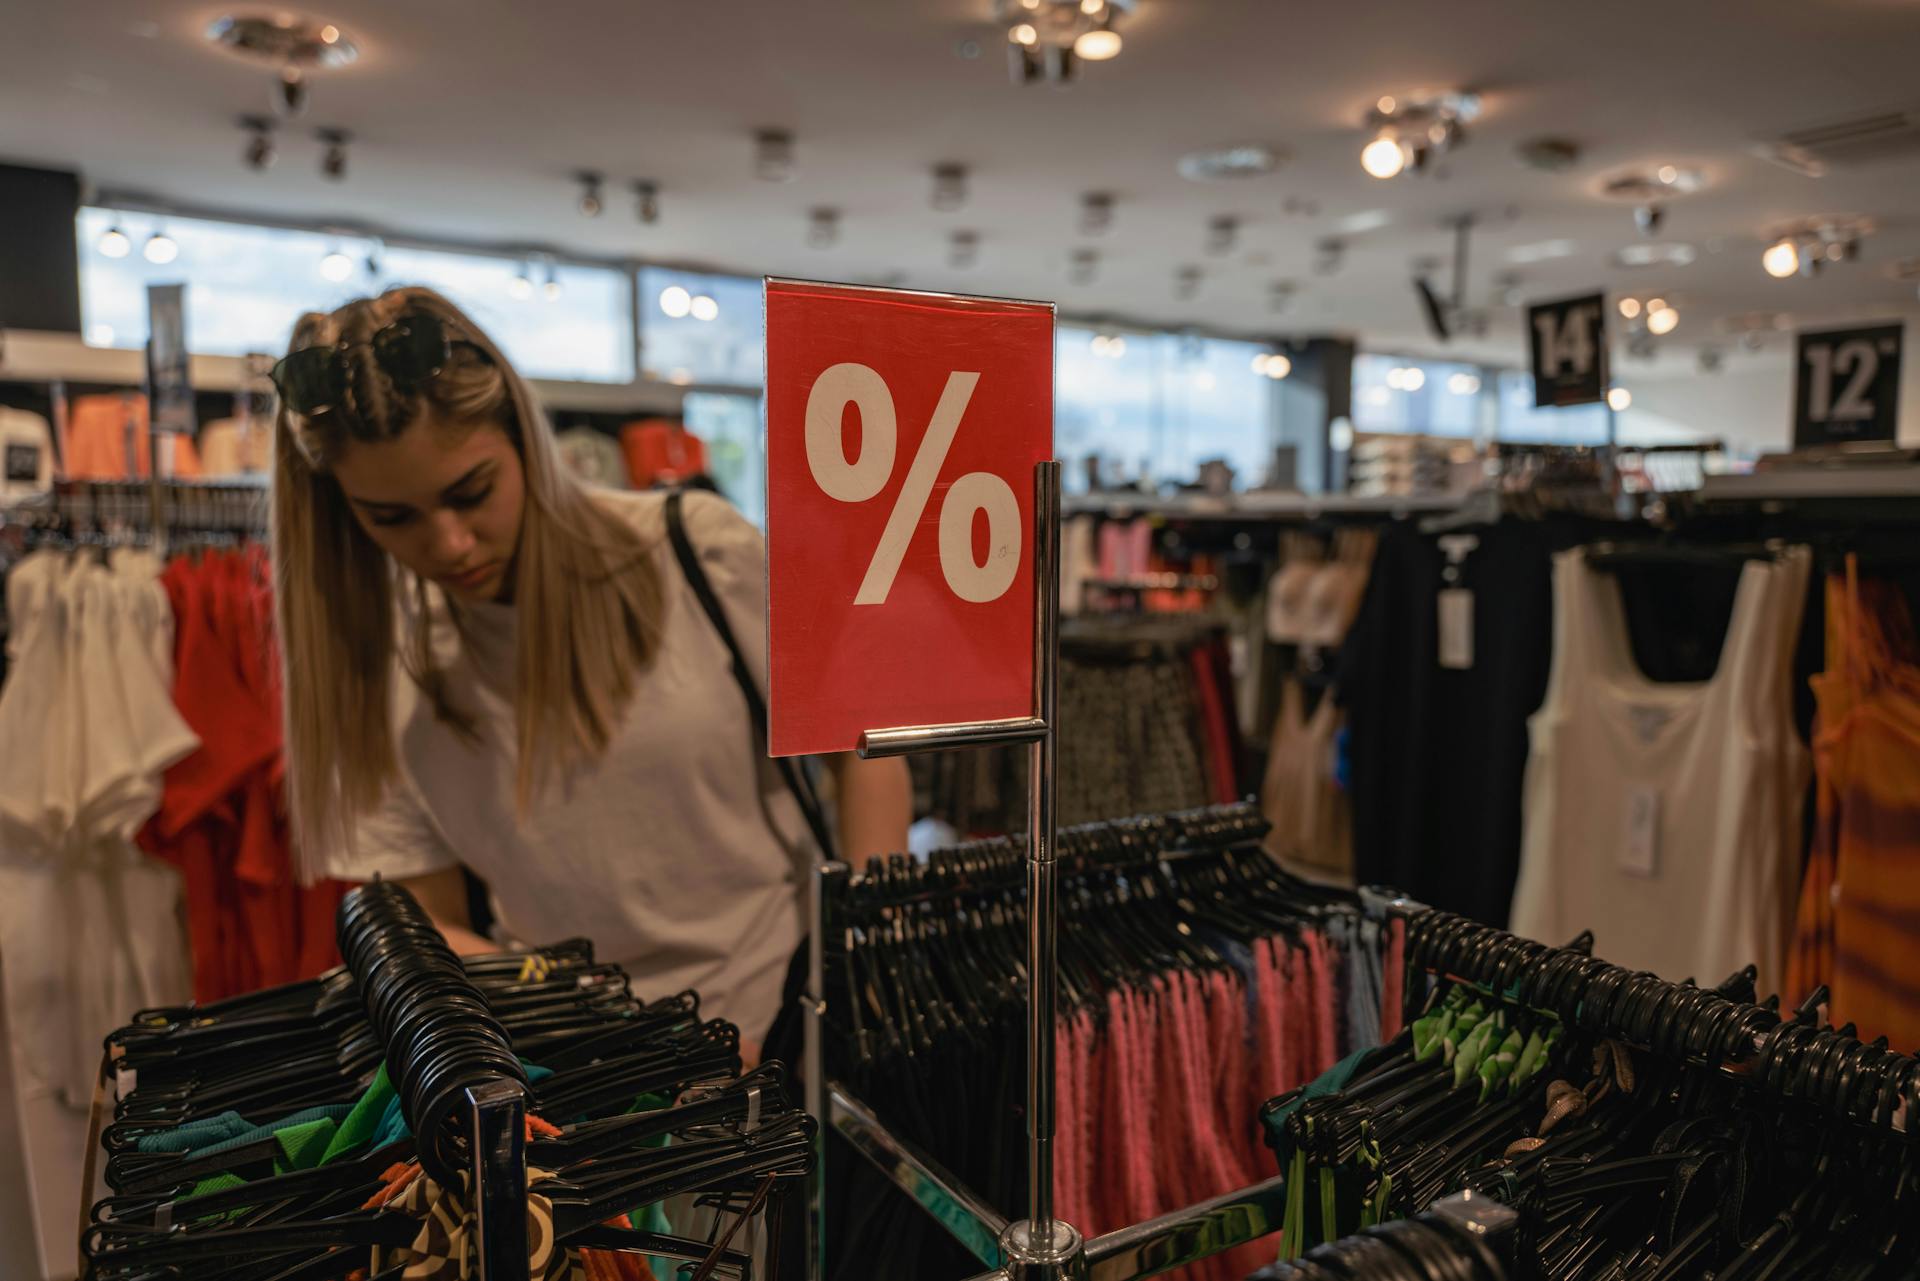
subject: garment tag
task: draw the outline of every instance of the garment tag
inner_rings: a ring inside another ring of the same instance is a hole
[[[1619,870],[1632,875],[1651,878],[1656,875],[1660,798],[1657,790],[1649,785],[1631,788],[1626,799],[1626,818],[1623,841],[1619,854]]]
[[[1473,591],[1462,588],[1446,588],[1438,591],[1438,659],[1440,667],[1455,670],[1472,669],[1474,658]]]

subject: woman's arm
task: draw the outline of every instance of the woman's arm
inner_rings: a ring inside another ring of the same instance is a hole
[[[835,777],[838,801],[840,858],[852,862],[874,855],[906,851],[908,828],[912,820],[912,786],[906,761],[899,758],[864,760],[849,752],[828,758]]]
[[[455,866],[419,876],[396,878],[397,883],[407,889],[427,912],[455,952],[463,956],[497,952],[501,950],[497,944],[472,931],[464,873],[461,867]]]

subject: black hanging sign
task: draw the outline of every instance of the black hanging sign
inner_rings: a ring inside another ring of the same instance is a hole
[[[1796,448],[1831,443],[1895,439],[1898,414],[1904,325],[1890,323],[1850,329],[1800,333],[1797,342],[1794,442]]]
[[[1608,391],[1608,352],[1604,296],[1597,294],[1529,306],[1528,317],[1536,407],[1557,407],[1601,402]]]
[[[177,284],[149,284],[148,387],[152,430],[156,433],[194,435],[198,430],[187,343],[184,286]]]

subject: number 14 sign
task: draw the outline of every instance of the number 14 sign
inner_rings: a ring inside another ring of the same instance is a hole
[[[1033,476],[1052,449],[1054,308],[1043,304],[768,279],[765,296],[771,751],[779,755],[852,750],[868,730],[1033,716]]]

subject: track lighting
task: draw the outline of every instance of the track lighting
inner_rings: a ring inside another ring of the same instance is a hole
[[[1070,259],[1068,278],[1070,283],[1077,286],[1086,286],[1092,284],[1097,274],[1099,259],[1099,251],[1088,248],[1082,248],[1074,250]]]
[[[321,165],[322,176],[328,180],[339,181],[346,177],[348,166],[348,146],[353,138],[348,131],[336,128],[322,128],[315,131],[315,137],[323,146]]]
[[[1624,387],[1612,387],[1607,394],[1607,404],[1612,411],[1617,413],[1626,411],[1631,407],[1633,400],[1631,393]]]
[[[1646,322],[1648,331],[1656,336],[1667,336],[1679,325],[1680,317],[1678,310],[1661,300],[1656,299],[1647,303]]]
[[[658,304],[663,314],[672,319],[686,318],[691,312],[692,297],[688,290],[678,285],[672,285],[663,289],[658,299]]]
[[[150,235],[143,248],[143,256],[150,263],[157,265],[171,264],[179,255],[179,246],[173,239],[162,231],[157,230]]]
[[[657,183],[650,180],[636,180],[632,185],[632,190],[636,200],[636,216],[639,222],[650,225],[659,221],[660,213]]]
[[[1212,219],[1209,224],[1205,247],[1208,254],[1216,257],[1228,255],[1232,252],[1237,242],[1239,230],[1239,220],[1231,215],[1221,215]]]
[[[1122,36],[1109,25],[1103,25],[1082,33],[1076,38],[1072,47],[1075,55],[1081,60],[1094,62],[1110,60],[1121,52],[1123,44]]]
[[[277,150],[273,141],[273,122],[264,116],[251,115],[240,117],[239,126],[248,133],[248,141],[243,151],[243,163],[251,170],[264,171],[273,165],[277,157]]]
[[[1101,358],[1115,360],[1123,358],[1127,349],[1127,343],[1123,336],[1116,334],[1097,333],[1090,341],[1090,347],[1094,355]]]
[[[996,16],[1006,29],[1010,76],[1016,85],[1043,80],[1061,86],[1072,79],[1079,63],[1101,63],[1117,57],[1125,47],[1119,24],[1134,10],[1136,0],[1004,0],[996,0]]]
[[[959,164],[948,163],[936,165],[932,171],[931,206],[938,212],[953,212],[959,210],[967,203],[969,192],[967,167]]]
[[[556,261],[549,257],[545,264],[545,277],[542,288],[543,296],[548,302],[556,302],[563,296],[563,287],[558,278]]]
[[[719,307],[716,299],[710,296],[702,294],[693,296],[689,302],[689,310],[693,319],[703,322],[710,322],[716,320],[719,314]]]
[[[1762,253],[1762,265],[1767,274],[1777,279],[1785,279],[1797,274],[1808,277],[1818,275],[1826,264],[1849,262],[1858,259],[1861,242],[1876,229],[1870,221],[1856,217],[1840,216],[1807,219],[1778,228],[1772,233],[1771,242]]]
[[[1252,372],[1277,381],[1287,378],[1292,370],[1292,361],[1285,355],[1277,352],[1257,354],[1252,361]]]
[[[1620,315],[1626,320],[1633,320],[1639,317],[1642,311],[1642,304],[1639,299],[1631,297],[1623,297],[1617,304]]]
[[[1101,235],[1111,228],[1114,214],[1115,198],[1111,193],[1099,192],[1089,192],[1082,196],[1078,229],[1085,235]]]
[[[117,225],[109,227],[100,237],[96,247],[102,256],[112,259],[124,259],[131,253],[131,241]]]
[[[1408,99],[1382,96],[1368,113],[1365,123],[1373,135],[1361,150],[1360,161],[1365,172],[1378,179],[1390,179],[1405,172],[1422,173],[1431,160],[1459,146],[1465,139],[1465,125],[1477,116],[1481,105],[1477,95],[1455,92]]]
[[[303,114],[307,105],[307,88],[303,74],[297,66],[289,65],[284,67],[275,82],[273,92],[273,104],[278,114],[287,119],[294,119]]]
[[[950,238],[948,261],[952,269],[963,270],[973,267],[978,260],[979,236],[978,232],[967,230],[954,231]]]
[[[530,264],[523,264],[508,284],[508,294],[514,301],[525,301],[531,298],[533,294],[532,269]]]
[[[600,172],[589,170],[580,170],[574,176],[574,181],[582,188],[576,206],[582,216],[590,218],[600,217],[604,210],[604,178]]]
[[[1313,268],[1316,275],[1329,276],[1336,274],[1343,266],[1346,247],[1344,241],[1336,237],[1323,239],[1316,244]]]
[[[1196,297],[1199,291],[1202,278],[1202,271],[1196,266],[1183,266],[1175,273],[1174,296],[1180,300],[1190,300]]]
[[[336,247],[328,252],[320,261],[318,270],[323,279],[333,283],[343,283],[353,275],[353,261],[346,253]]]
[[[1481,379],[1477,375],[1464,372],[1456,372],[1448,377],[1447,388],[1450,393],[1460,396],[1470,396],[1478,394],[1481,389]]]
[[[806,241],[810,248],[825,250],[832,247],[839,239],[840,210],[830,207],[816,207],[810,211]]]
[[[781,183],[793,181],[796,171],[794,135],[789,131],[778,129],[763,129],[755,132],[753,168],[755,177],[763,181]]]
[[[384,243],[376,239],[369,248],[364,261],[365,270],[369,279],[377,285],[381,282],[384,272]]]

